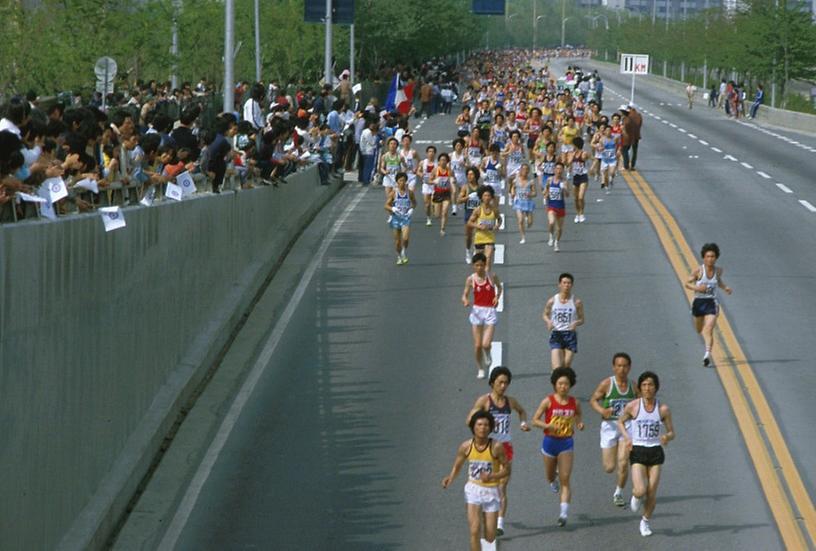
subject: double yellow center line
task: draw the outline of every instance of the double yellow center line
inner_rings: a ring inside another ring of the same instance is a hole
[[[767,500],[786,548],[790,550],[805,550],[816,546],[816,511],[770,407],[727,317],[723,314],[719,318],[714,337],[717,342],[714,357],[716,369],[734,413]],[[652,224],[681,284],[699,263],[683,235],[676,221],[640,174],[636,172],[623,172],[624,178]],[[692,292],[686,291],[688,301],[692,299]]]

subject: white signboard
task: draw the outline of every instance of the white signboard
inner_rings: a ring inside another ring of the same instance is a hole
[[[644,75],[648,74],[649,62],[649,56],[645,54],[621,54],[620,74]]]

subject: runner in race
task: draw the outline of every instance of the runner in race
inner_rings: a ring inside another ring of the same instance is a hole
[[[574,457],[574,446],[573,435],[576,428],[582,431],[584,427],[580,403],[569,392],[576,382],[575,372],[570,367],[559,367],[551,373],[550,381],[555,392],[542,400],[532,419],[534,425],[544,430],[544,436],[541,447],[546,478],[553,493],[560,494],[560,510],[557,523],[562,528],[567,522],[569,505],[571,500],[571,491],[570,480]]]
[[[521,132],[515,131],[510,134],[510,141],[500,154],[503,159],[504,157],[507,174],[508,186],[519,169],[525,161],[525,157],[524,146],[521,141]]]
[[[461,113],[457,117],[456,121],[458,137],[465,138],[470,135],[472,125],[470,108],[467,104],[463,105]]]
[[[602,137],[599,142],[599,147],[601,154],[601,162],[600,166],[601,180],[601,187],[609,194],[613,186],[616,170],[620,155],[618,144],[613,137],[609,126],[602,126]]]
[[[504,117],[503,115],[499,113],[494,118],[495,122],[491,128],[490,145],[497,145],[500,151],[504,149],[509,139],[509,134],[506,127]]]
[[[601,381],[590,399],[590,406],[601,415],[600,442],[603,469],[607,473],[616,472],[616,487],[612,497],[613,504],[620,507],[626,506],[622,492],[627,480],[629,468],[628,458],[629,450],[623,445],[618,445],[624,436],[618,430],[617,421],[625,406],[638,396],[633,382],[628,379],[631,366],[631,357],[626,353],[620,352],[613,355],[613,376],[605,378]]]
[[[469,318],[471,324],[478,379],[483,379],[492,362],[491,351],[492,339],[497,321],[497,315],[496,310],[502,290],[500,281],[495,275],[491,275],[487,269],[487,257],[482,253],[475,253],[472,259],[473,273],[467,278],[461,299],[464,307],[471,307]],[[472,305],[470,298],[471,290],[473,294]]]
[[[380,156],[379,170],[382,176],[383,185],[387,191],[393,189],[396,184],[396,174],[402,170],[402,165],[401,158],[397,150],[399,144],[396,138],[390,137],[387,142],[387,151]]]
[[[409,263],[406,253],[409,243],[411,218],[416,204],[414,192],[407,187],[408,175],[404,172],[397,172],[396,177],[396,187],[387,191],[387,198],[384,209],[390,213],[389,224],[393,231],[397,258],[396,265],[403,265]]]
[[[492,265],[496,239],[495,234],[499,226],[499,216],[495,208],[495,193],[493,187],[488,185],[482,185],[479,189],[480,205],[474,211],[468,220],[468,225],[474,232],[474,247],[478,252],[482,252],[486,258],[486,270],[490,272]]]
[[[629,455],[633,488],[630,506],[631,511],[637,513],[643,506],[643,513],[640,523],[640,534],[645,537],[652,535],[650,520],[656,504],[656,498],[661,472],[661,466],[665,459],[663,447],[676,437],[671,415],[668,405],[659,403],[656,396],[660,386],[658,375],[647,370],[639,376],[637,384],[640,397],[626,405],[618,420],[618,429],[622,435],[626,448],[630,450]],[[666,429],[661,435],[661,427]],[[625,426],[631,422],[630,427]]]
[[[573,150],[570,156],[570,160],[572,169],[575,198],[576,214],[574,219],[574,223],[583,223],[586,219],[584,214],[585,202],[585,197],[588,186],[588,179],[586,161],[589,157],[589,154],[583,150],[584,142],[582,136],[576,136],[573,140]]]
[[[488,380],[492,391],[478,398],[468,415],[468,422],[477,411],[485,411],[491,414],[495,421],[495,428],[492,435],[495,440],[502,443],[508,463],[512,462],[514,453],[511,434],[512,413],[514,409],[519,416],[521,430],[526,432],[530,430],[527,420],[527,413],[516,399],[506,394],[507,389],[512,381],[512,373],[506,366],[498,366],[491,371]],[[500,536],[504,534],[504,521],[506,517],[508,504],[507,489],[510,479],[510,475],[500,482],[499,487],[501,502],[497,525],[497,534]]]
[[[531,112],[530,118],[526,120],[524,127],[524,133],[528,136],[527,145],[528,150],[531,150],[531,160],[533,159],[532,154],[532,150],[534,145],[538,139],[543,127],[542,112],[540,108],[534,107]]]
[[[504,185],[503,180],[505,175],[504,166],[500,157],[500,147],[496,144],[492,144],[489,148],[489,155],[482,160],[481,172],[484,176],[485,184],[492,187],[495,195],[503,195]]]
[[[511,181],[509,193],[512,199],[513,208],[516,213],[517,221],[521,238],[519,244],[526,244],[526,229],[532,226],[533,222],[533,215],[535,208],[536,187],[535,182],[531,177],[529,165],[525,162],[521,167],[516,175]]]
[[[448,153],[441,153],[438,158],[436,167],[431,176],[430,181],[433,187],[432,201],[434,206],[434,216],[440,219],[440,236],[445,236],[448,214],[452,201],[456,193],[456,183],[455,178],[449,165],[450,159]]]
[[[506,458],[503,445],[489,437],[495,428],[495,421],[488,412],[478,411],[471,418],[469,424],[473,437],[465,441],[458,447],[454,463],[449,474],[442,481],[442,487],[447,489],[459,473],[464,463],[468,463],[468,479],[464,491],[470,535],[470,551],[478,551],[484,549],[483,542],[494,549],[497,530],[497,524],[500,502],[499,483],[511,474],[511,466]]]
[[[413,136],[405,133],[402,138],[402,147],[399,152],[400,158],[403,166],[408,176],[408,187],[411,191],[415,191],[417,176],[416,172],[420,164],[420,159],[418,153],[412,147]]]
[[[713,343],[713,333],[719,313],[718,289],[723,289],[729,296],[733,290],[723,282],[722,274],[723,269],[715,265],[720,255],[719,247],[714,243],[705,243],[701,249],[702,265],[694,269],[685,284],[686,289],[694,291],[694,297],[691,308],[696,331],[703,336],[705,351],[702,362],[704,367],[708,367],[711,363],[711,354]]]
[[[426,216],[426,226],[431,226],[432,207],[433,205],[432,200],[434,191],[434,187],[431,182],[431,178],[436,169],[436,149],[433,145],[426,148],[426,158],[422,160],[417,168],[417,177],[422,179],[422,193]]]
[[[473,238],[474,230],[468,223],[473,213],[480,205],[479,190],[480,186],[479,181],[479,169],[471,166],[466,169],[466,183],[461,186],[457,202],[464,205],[465,237],[466,250],[465,261],[469,265],[471,262],[472,256]]]
[[[478,129],[474,128],[471,133],[467,145],[467,161],[469,166],[480,168],[482,159],[484,156],[484,149],[480,138]]]
[[[547,179],[544,185],[544,196],[546,200],[548,223],[548,246],[552,246],[555,252],[560,251],[559,243],[561,239],[563,230],[564,220],[566,214],[565,205],[565,198],[569,197],[569,190],[563,177],[564,167],[563,163],[559,161],[555,163],[555,174],[551,177]]]
[[[577,327],[584,324],[584,311],[582,301],[572,294],[574,278],[571,274],[565,272],[558,276],[559,293],[547,300],[542,317],[550,333],[549,344],[551,351],[551,366],[553,370],[562,367],[571,367],[573,357],[577,352]]]
[[[466,181],[466,169],[468,165],[467,156],[465,149],[465,141],[461,138],[457,138],[452,142],[453,150],[450,156],[450,165],[455,181],[456,186],[463,186]],[[451,207],[451,214],[456,216],[457,212],[458,197],[454,195]]]

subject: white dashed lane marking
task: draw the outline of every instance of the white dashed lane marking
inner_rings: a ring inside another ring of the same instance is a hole
[[[786,193],[788,194],[792,194],[794,192],[789,188],[781,183],[776,183],[775,185],[781,190]]]
[[[807,209],[811,212],[815,212],[816,214],[816,206],[813,205],[809,202],[805,200],[799,200],[800,205],[801,204]]]
[[[709,144],[709,143],[701,139],[698,140],[698,141],[701,145],[708,146]]]
[[[745,168],[749,170],[754,168],[753,166],[745,162],[741,162],[740,164]]]
[[[505,245],[501,244],[496,244],[494,254],[494,264],[498,265],[499,264],[504,264],[505,258]]]
[[[721,152],[723,151],[716,147],[711,147],[711,150],[717,153],[723,153]]]
[[[771,179],[771,176],[766,173],[762,171],[757,171],[757,174],[762,177],[766,179]]]
[[[498,341],[493,341],[491,344],[491,364],[488,372],[488,376],[491,371],[496,367],[501,366],[503,361],[503,346],[502,342]]]

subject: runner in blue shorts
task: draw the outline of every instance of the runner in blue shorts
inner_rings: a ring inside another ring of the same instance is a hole
[[[582,301],[572,294],[574,279],[570,273],[561,273],[558,278],[559,292],[548,300],[544,308],[543,317],[548,329],[551,333],[549,341],[552,369],[571,366],[572,358],[577,352],[577,337],[576,328],[584,323],[584,311]]]
[[[713,342],[713,332],[719,312],[718,289],[722,289],[728,294],[732,294],[732,289],[724,283],[722,276],[723,269],[715,265],[721,252],[715,243],[706,243],[701,250],[703,264],[693,270],[685,284],[686,289],[694,291],[694,299],[692,303],[692,314],[697,332],[703,336],[705,347],[705,353],[703,357],[703,366],[708,367],[711,363],[711,353]]]
[[[410,227],[411,219],[416,203],[414,192],[407,187],[408,175],[404,172],[400,172],[395,175],[396,187],[388,191],[385,208],[390,214],[388,221],[389,225],[394,231],[395,246],[397,254],[397,265],[407,264],[408,260],[406,254],[409,242]]]

